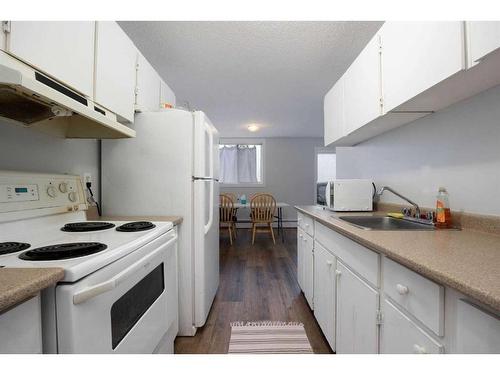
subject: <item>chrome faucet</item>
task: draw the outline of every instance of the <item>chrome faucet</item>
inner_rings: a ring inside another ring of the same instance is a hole
[[[415,215],[417,219],[420,219],[420,209],[418,205],[414,202],[391,188],[387,186],[383,186],[377,193],[378,197],[382,195],[385,190],[389,191],[395,195],[406,201],[412,205],[415,209]]]

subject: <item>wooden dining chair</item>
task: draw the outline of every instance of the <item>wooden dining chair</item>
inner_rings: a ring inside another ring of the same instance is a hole
[[[270,232],[275,245],[275,239],[274,232],[272,227],[274,216],[276,209],[276,201],[272,195],[264,193],[253,196],[250,202],[251,213],[252,227],[252,244],[254,244],[255,239],[255,235],[257,231],[261,231]]]
[[[233,230],[235,234],[234,211],[234,205],[231,197],[225,194],[220,194],[219,209],[219,224],[221,228],[227,227],[228,229],[230,240],[230,244],[233,245]]]
[[[234,237],[237,238],[237,225],[236,227],[237,219],[237,214],[238,208],[234,207],[233,210],[233,223]],[[229,196],[234,206],[234,204],[237,203],[237,198],[236,194],[228,192],[224,192],[223,194]]]

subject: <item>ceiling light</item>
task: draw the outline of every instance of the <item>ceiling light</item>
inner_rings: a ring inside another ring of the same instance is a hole
[[[259,126],[256,124],[251,124],[247,126],[247,129],[251,132],[255,132],[259,130]]]

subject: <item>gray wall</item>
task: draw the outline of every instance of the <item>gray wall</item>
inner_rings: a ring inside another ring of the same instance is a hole
[[[434,207],[437,190],[440,185],[446,187],[450,194],[451,209],[474,213],[500,215],[500,85],[492,89],[400,128],[391,131],[351,148],[337,148],[337,178],[373,178],[377,185],[389,185],[423,206]],[[384,193],[382,201],[398,203],[403,202],[389,193]]]
[[[277,201],[285,202],[291,205],[306,205],[314,203],[315,159],[315,147],[319,147],[323,145],[323,138],[266,138],[265,141],[264,161],[265,165],[265,186],[257,188],[221,188],[221,192],[232,192],[238,195],[245,193],[248,197],[250,193],[261,192],[268,192],[274,195]],[[296,220],[296,211],[291,207],[284,209],[284,220]],[[239,218],[248,220],[249,210],[239,210]]]
[[[98,140],[65,140],[48,135],[0,120],[0,169],[14,170],[34,172],[81,174],[88,172],[92,174],[94,193],[98,199],[98,156]]]

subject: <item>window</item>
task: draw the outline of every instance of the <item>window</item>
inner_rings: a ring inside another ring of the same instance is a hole
[[[248,143],[244,142],[223,142],[219,145],[220,173],[219,179],[222,184],[227,185],[236,185],[240,186],[249,185],[263,185],[263,143],[253,141]]]
[[[316,180],[318,182],[327,182],[336,178],[336,154],[331,151],[321,148],[316,150],[316,165],[317,169]]]

